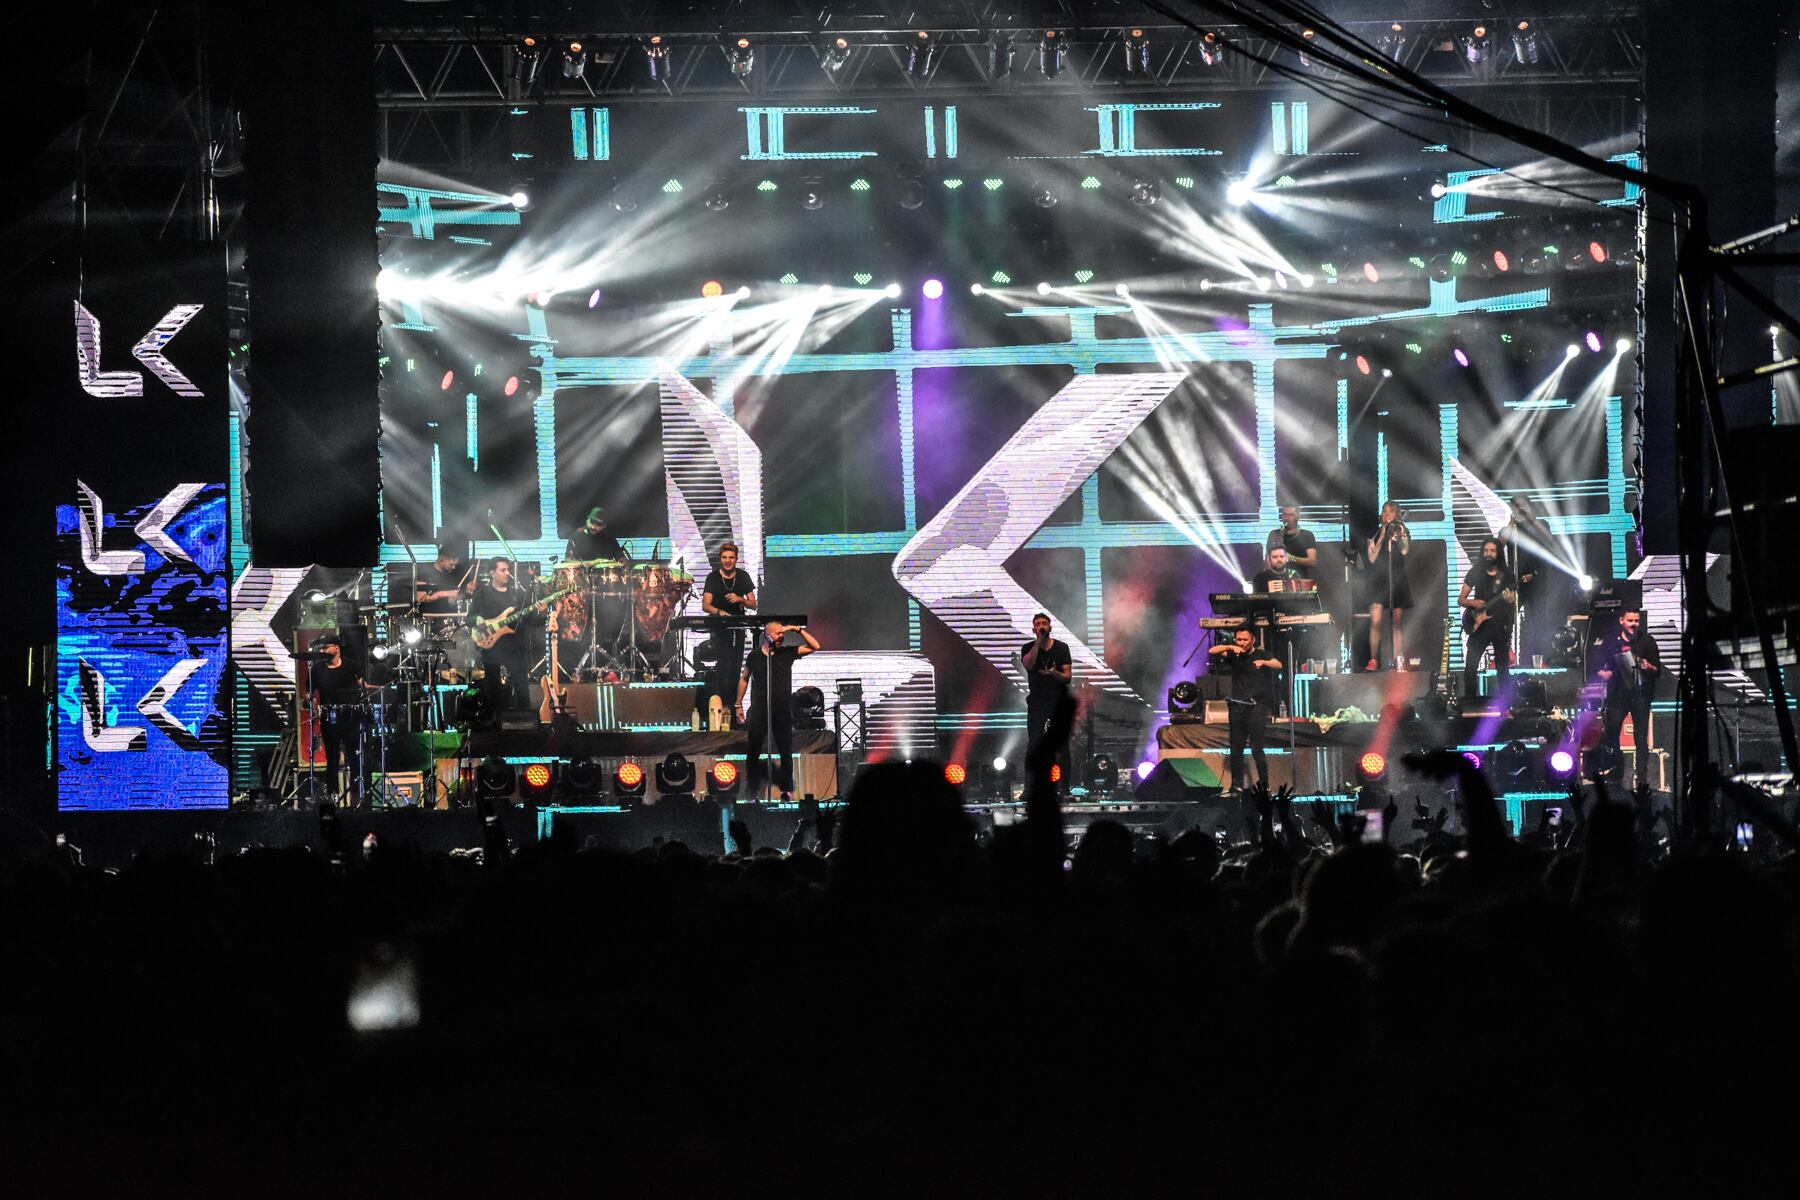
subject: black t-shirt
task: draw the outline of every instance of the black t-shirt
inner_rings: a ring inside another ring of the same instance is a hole
[[[435,563],[420,567],[418,574],[418,588],[420,592],[456,591],[466,568],[459,563],[447,569],[439,568]],[[458,612],[460,597],[455,595],[432,600],[421,601],[420,612],[427,615],[449,615]]]
[[[1033,701],[1055,697],[1066,685],[1060,674],[1061,667],[1072,667],[1072,659],[1068,645],[1052,637],[1048,649],[1040,651],[1027,670],[1028,684],[1028,694]],[[1038,643],[1033,639],[1022,646],[1020,651],[1021,657]],[[1054,668],[1054,672],[1046,673],[1046,668]]]
[[[309,675],[310,685],[319,703],[330,706],[356,703],[360,695],[358,680],[360,673],[345,656],[341,666],[332,668],[322,659],[312,665]]]
[[[776,646],[770,654],[764,654],[762,648],[766,637],[760,634],[748,652],[741,674],[749,680],[746,692],[746,705],[751,708],[761,708],[766,695],[777,708],[784,705],[792,692],[792,666],[799,656],[800,646]]]
[[[1256,573],[1251,580],[1253,591],[1263,593],[1275,590],[1270,585],[1276,580],[1288,581],[1305,577],[1296,568],[1288,567],[1279,572],[1266,568]]]
[[[1471,599],[1481,600],[1486,604],[1490,617],[1510,621],[1512,616],[1511,605],[1496,607],[1493,602],[1501,591],[1514,587],[1512,574],[1503,568],[1492,576],[1486,571],[1484,563],[1478,562],[1470,568],[1463,581],[1470,590]],[[1471,610],[1478,613],[1483,610]],[[1470,617],[1471,625],[1474,617]]]
[[[1298,556],[1314,551],[1317,545],[1315,535],[1311,532],[1302,528],[1290,534],[1286,532],[1285,527],[1278,527],[1269,534],[1266,540],[1265,549],[1270,550],[1281,544],[1286,550],[1290,560],[1290,568],[1306,579],[1312,577],[1310,569],[1294,561]]]
[[[741,596],[754,593],[754,582],[748,572],[737,567],[728,578],[717,569],[709,573],[704,583],[703,594],[712,596],[714,606],[721,612],[733,615],[744,615],[746,610],[743,604],[728,602],[725,598],[729,592]]]
[[[590,532],[584,527],[575,531],[567,541],[565,559],[583,561],[595,559],[625,560],[628,556],[618,539],[604,529],[598,534]]]
[[[471,625],[478,619],[491,619],[499,616],[509,608],[519,608],[531,603],[524,588],[516,581],[504,592],[498,591],[490,585],[483,585],[477,588],[470,606],[469,615]],[[512,625],[516,629],[522,629],[530,619],[523,617]],[[516,634],[503,636],[502,641],[506,640]]]
[[[1232,679],[1232,700],[1267,702],[1272,693],[1273,668],[1253,666],[1254,660],[1267,656],[1269,652],[1254,646],[1246,653],[1231,652],[1221,656],[1214,669]]]

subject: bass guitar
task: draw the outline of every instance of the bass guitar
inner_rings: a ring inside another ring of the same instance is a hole
[[[1517,592],[1510,588],[1505,588],[1483,608],[1463,607],[1461,621],[1463,633],[1466,635],[1475,631],[1488,619],[1510,619],[1517,600]]]
[[[575,591],[573,586],[553,592],[531,605],[521,608],[511,606],[492,618],[477,618],[472,626],[472,638],[477,647],[484,650],[491,648],[503,637],[514,633],[516,624],[528,614],[543,611],[563,597]]]

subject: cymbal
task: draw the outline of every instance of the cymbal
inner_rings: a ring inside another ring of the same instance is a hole
[[[606,568],[624,566],[623,561],[604,558],[598,558],[589,560],[564,560],[557,564],[558,568],[574,567],[581,568]]]
[[[403,610],[413,607],[415,601],[410,600],[392,600],[383,604],[373,605],[361,605],[355,610],[360,613],[369,613],[387,610]]]

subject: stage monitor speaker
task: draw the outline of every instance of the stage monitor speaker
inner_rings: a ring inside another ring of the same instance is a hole
[[[497,727],[502,730],[536,730],[539,724],[537,710],[525,708],[503,709],[499,714]]]
[[[1223,788],[1221,778],[1204,759],[1198,757],[1164,758],[1134,790],[1138,802],[1167,803],[1204,800],[1217,797]]]

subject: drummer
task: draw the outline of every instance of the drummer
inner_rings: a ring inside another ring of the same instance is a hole
[[[421,615],[429,617],[453,617],[459,615],[475,586],[475,572],[465,567],[453,546],[440,543],[434,563],[419,572],[416,597]]]
[[[579,561],[606,560],[616,562],[629,562],[630,556],[618,539],[607,531],[608,524],[605,511],[602,507],[596,506],[589,511],[583,526],[568,539],[564,555],[565,561]]]

